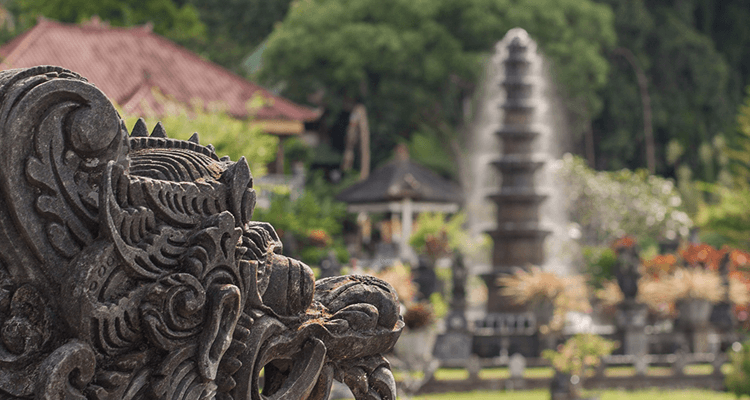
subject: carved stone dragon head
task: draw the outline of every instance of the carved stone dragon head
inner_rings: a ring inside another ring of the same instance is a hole
[[[188,141],[170,139],[159,123],[149,135],[141,119],[130,133],[104,93],[70,70],[47,66],[0,72],[0,399],[194,400],[327,399],[333,378],[348,385],[358,399],[395,399],[395,383],[383,354],[393,346],[403,327],[394,290],[385,282],[368,276],[342,276],[315,281],[310,267],[282,255],[282,245],[271,224],[251,221],[256,199],[251,172],[244,158],[236,162],[217,156],[212,146],[201,145],[196,134]]]

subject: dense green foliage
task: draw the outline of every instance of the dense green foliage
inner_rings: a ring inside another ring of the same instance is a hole
[[[152,23],[154,32],[176,41],[180,42],[205,36],[206,28],[194,6],[188,5],[179,6],[171,0],[99,0],[95,1],[87,0],[11,0],[7,2],[8,9],[17,17],[20,32],[36,24],[37,17],[41,16],[63,22],[78,23],[91,19],[95,15],[115,26],[128,26]]]
[[[729,167],[729,171],[732,175],[734,184],[742,186],[750,186],[750,86],[748,86],[747,95],[743,103],[739,107],[737,118],[737,135],[732,147],[725,150]]]
[[[257,208],[254,215],[253,219],[271,223],[278,232],[284,244],[284,255],[295,257],[310,265],[316,265],[331,252],[342,262],[348,261],[348,253],[341,238],[342,222],[345,218],[346,209],[344,204],[334,201],[330,196],[322,195],[313,190],[307,190],[301,197],[293,201],[289,195],[273,195],[270,208],[266,209]]]
[[[562,188],[566,192],[569,212],[569,220],[578,224],[581,244],[595,246],[608,246],[615,240],[625,235],[633,236],[640,242],[653,242],[687,237],[693,222],[682,207],[682,198],[671,180],[652,175],[643,170],[635,172],[625,169],[613,172],[595,171],[588,167],[582,159],[568,154],[554,166]]]
[[[207,26],[207,35],[191,42],[190,47],[194,50],[206,56],[210,59],[236,72],[240,72],[242,62],[272,31],[276,23],[284,18],[293,0],[176,0],[177,3],[191,5],[199,12],[201,21]]]
[[[729,350],[729,355],[731,362],[732,370],[725,378],[725,383],[729,391],[735,395],[738,399],[743,396],[750,395],[750,342],[744,342],[738,352]]]
[[[733,115],[750,80],[750,30],[747,23],[750,11],[744,0],[391,0],[383,1],[367,0],[231,0],[108,0],[95,2],[79,0],[8,0],[2,4],[14,15],[16,30],[0,32],[0,41],[29,29],[39,15],[66,22],[81,22],[95,15],[117,27],[153,22],[155,31],[234,71],[241,72],[243,59],[267,42],[263,60],[266,83],[279,83],[294,100],[307,103],[308,95],[325,89],[323,104],[328,109],[329,123],[344,116],[355,102],[364,101],[370,116],[375,164],[388,158],[395,142],[405,137],[418,160],[446,176],[457,176],[454,159],[460,150],[457,133],[465,116],[462,100],[472,96],[483,62],[493,46],[512,26],[525,27],[555,65],[555,75],[562,84],[567,106],[576,118],[573,131],[580,131],[580,123],[592,117],[598,169],[640,168],[646,166],[642,103],[634,69],[618,49],[628,49],[647,78],[652,110],[658,174],[715,182],[723,169],[721,143],[733,148],[742,139],[735,134]]]
[[[617,260],[617,256],[614,250],[609,246],[582,246],[581,251],[584,261],[584,269],[582,272],[590,277],[590,283],[599,289],[605,281],[614,278],[614,266]]]
[[[750,187],[743,187],[729,188],[717,185],[710,185],[710,192],[719,199],[709,204],[703,204],[700,208],[696,218],[696,223],[701,229],[701,239],[715,247],[720,247],[726,244],[745,250],[750,250],[750,238],[747,237],[750,230],[750,216],[748,212],[750,208]]]
[[[542,357],[547,359],[552,365],[555,370],[560,372],[583,377],[585,372],[590,368],[598,366],[601,362],[601,357],[610,355],[619,345],[619,343],[605,339],[599,335],[591,334],[576,334],[568,339],[565,343],[556,350],[549,349],[542,351]]]
[[[455,159],[461,152],[462,125],[471,114],[465,100],[472,98],[486,58],[509,29],[519,25],[528,31],[551,61],[576,133],[592,117],[598,170],[638,169],[646,166],[642,100],[634,67],[623,55],[628,50],[647,79],[652,111],[658,175],[676,177],[683,204],[672,207],[673,188],[665,198],[648,191],[667,182],[638,173],[621,172],[599,175],[587,169],[573,183],[590,190],[578,204],[585,204],[601,194],[603,200],[578,210],[584,242],[599,246],[623,232],[653,239],[682,236],[689,225],[683,214],[693,215],[706,240],[715,245],[729,243],[748,250],[750,243],[743,237],[750,227],[746,212],[750,202],[750,99],[742,106],[743,89],[750,83],[750,10],[744,0],[230,0],[101,0],[8,0],[3,3],[15,19],[15,28],[0,29],[0,41],[31,28],[39,15],[73,24],[96,16],[116,27],[153,23],[153,30],[237,72],[245,58],[260,46],[265,46],[261,78],[279,88],[290,98],[306,104],[312,96],[328,110],[321,130],[345,126],[350,108],[360,101],[368,108],[374,165],[390,157],[395,142],[407,142],[412,158],[445,176],[458,177]],[[261,134],[248,123],[231,120],[227,115],[199,113],[186,119],[184,114],[162,118],[172,134],[186,139],[193,131],[234,159],[246,155],[256,176],[265,173],[265,164],[275,156],[275,139]],[[286,157],[329,166],[339,162],[338,143],[325,143],[314,151],[290,142]],[[695,180],[707,182],[696,189]]]
[[[444,213],[436,213],[426,212],[420,214],[415,222],[415,229],[409,240],[409,245],[421,255],[429,251],[428,242],[435,242],[439,247],[437,256],[442,256],[454,250],[461,248],[463,243],[467,242],[468,234],[462,227],[466,218],[465,214],[456,214],[448,218]]]
[[[473,255],[477,252],[487,250],[490,246],[491,240],[488,235],[482,235],[474,241],[464,226],[466,219],[466,214],[462,212],[448,216],[442,213],[432,212],[424,212],[419,214],[415,222],[415,228],[409,240],[409,245],[419,254],[427,254],[437,258],[450,255],[455,251],[460,251],[466,255]]]
[[[158,117],[150,117],[144,118],[149,129],[153,129],[157,122],[161,121],[167,130],[169,137],[186,140],[195,132],[198,132],[202,144],[212,144],[216,149],[216,153],[220,156],[228,155],[231,159],[235,161],[244,156],[247,160],[254,176],[261,176],[266,174],[267,169],[266,165],[275,159],[278,142],[278,138],[263,132],[258,125],[253,125],[252,120],[238,120],[223,112],[206,112],[203,107],[199,105],[189,110],[177,104],[170,103],[155,91],[157,98],[161,100],[169,112],[165,115]],[[139,117],[124,115],[123,117],[130,131]]]
[[[718,135],[733,136],[733,116],[748,78],[745,72],[750,66],[747,48],[750,32],[740,18],[748,15],[747,3],[739,1],[688,0],[680,1],[617,0],[596,0],[613,8],[619,46],[632,52],[639,67],[645,71],[653,116],[653,129],[656,145],[657,174],[673,175],[681,168],[695,179],[714,181],[719,173],[717,161],[710,148]],[[642,103],[633,66],[621,55],[613,52],[610,58],[612,65],[609,82],[602,92],[604,110],[594,123],[597,142],[597,169],[639,168],[646,166]]]
[[[394,143],[424,125],[433,128],[430,132],[438,143],[449,144],[456,139],[455,131],[464,117],[461,104],[464,97],[469,95],[481,69],[481,63],[497,41],[512,27],[523,26],[541,45],[545,53],[555,61],[557,75],[566,90],[570,110],[582,116],[594,115],[602,105],[595,91],[606,82],[607,62],[601,50],[614,43],[612,15],[608,8],[586,0],[385,0],[308,0],[294,3],[289,13],[268,39],[262,76],[270,83],[285,82],[286,88],[284,94],[298,101],[304,101],[309,94],[324,90],[324,103],[334,118],[340,110],[348,111],[354,102],[363,102],[368,109],[372,138],[373,160],[376,164],[389,156]]]
[[[729,177],[725,181],[714,184],[701,183],[697,186],[709,193],[708,202],[700,202],[696,220],[697,224],[701,229],[704,240],[717,247],[727,244],[746,250],[750,250],[750,239],[747,234],[750,229],[750,216],[747,212],[750,208],[750,91],[739,109],[737,120],[738,127],[734,145],[723,148],[722,153],[725,158],[725,171]]]

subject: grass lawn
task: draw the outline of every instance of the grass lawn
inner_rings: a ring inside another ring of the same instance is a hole
[[[620,390],[590,391],[588,396],[600,394],[600,400],[734,400],[735,396],[729,393],[695,389],[687,390],[666,390],[652,389],[650,390],[628,392]],[[550,398],[548,390],[532,390],[510,392],[500,391],[488,392],[448,393],[417,396],[402,400],[535,400],[546,400]],[[468,378],[468,372],[464,369],[454,369],[440,368],[435,373],[435,380],[463,380]],[[485,368],[480,371],[480,379],[504,379],[509,378],[509,372],[507,367],[500,367],[496,368]],[[532,367],[525,370],[523,375],[527,378],[551,378],[555,372],[549,367]],[[685,368],[686,375],[703,375],[710,374],[714,368],[709,364],[700,364],[696,365],[690,365]],[[605,372],[605,376],[631,376],[635,374],[634,367],[610,367]],[[672,374],[671,368],[651,366],[647,375],[655,376]],[[721,369],[725,374],[731,371],[730,364],[724,364]],[[403,376],[400,371],[394,371],[397,379]]]
[[[671,399],[682,400],[734,400],[735,396],[729,393],[717,392],[702,390],[651,390],[630,392],[624,391],[610,390],[602,392],[600,400],[667,400]],[[410,398],[412,400],[549,400],[549,392],[544,390],[529,391],[503,392],[500,391],[490,392],[448,393],[418,396]],[[590,395],[596,394],[600,392],[591,392]]]
[[[435,380],[467,380],[469,375],[467,369],[458,369],[440,368],[435,373]],[[509,371],[507,367],[498,367],[494,368],[484,368],[479,372],[480,379],[506,379],[510,377]],[[554,374],[553,368],[548,367],[531,367],[524,370],[524,378],[551,378]],[[707,375],[712,373],[714,367],[709,364],[686,365],[685,372],[686,375]],[[610,367],[605,370],[605,376],[631,376],[635,375],[635,368],[622,366],[620,367]],[[671,368],[667,367],[659,367],[651,366],[647,375],[656,376],[664,376],[673,374]],[[725,364],[722,368],[722,373],[727,374],[731,369],[731,365]],[[394,371],[397,380],[402,379],[404,373],[400,371]],[[420,372],[415,375],[421,377]],[[593,375],[593,370],[588,372]]]

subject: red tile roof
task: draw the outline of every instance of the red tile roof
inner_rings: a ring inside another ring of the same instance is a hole
[[[318,117],[317,112],[271,93],[265,89],[232,73],[220,66],[208,61],[164,38],[152,33],[150,27],[116,28],[95,21],[82,25],[69,25],[41,18],[36,26],[0,48],[0,69],[20,68],[41,65],[57,65],[79,73],[97,86],[111,99],[129,112],[144,114],[143,103],[158,113],[159,107],[151,88],[157,88],[165,95],[185,104],[199,98],[204,104],[220,104],[225,106],[230,114],[242,118],[247,117],[246,102],[258,93],[270,101],[266,106],[254,112],[254,116],[260,120],[298,122],[312,121]]]

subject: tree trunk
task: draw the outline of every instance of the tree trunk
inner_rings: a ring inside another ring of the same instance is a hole
[[[644,135],[646,151],[646,161],[648,170],[651,174],[655,174],[655,144],[653,135],[652,120],[652,113],[650,97],[648,91],[648,83],[646,75],[637,62],[636,58],[630,50],[626,48],[621,47],[614,50],[614,53],[621,55],[625,58],[635,71],[639,88],[643,110]]]

